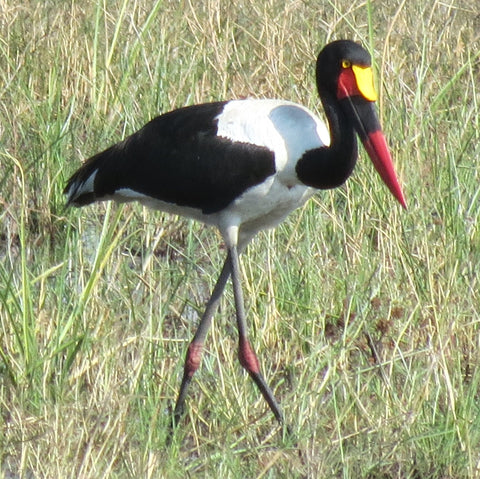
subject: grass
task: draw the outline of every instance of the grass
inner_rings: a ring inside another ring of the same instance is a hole
[[[478,5],[476,1],[414,2],[347,1],[291,2],[247,0],[233,4],[217,1],[22,2],[0,3],[0,401],[1,407],[0,478],[235,477],[455,478],[480,476],[479,352],[480,174],[476,161],[480,154]],[[194,222],[134,206],[99,205],[81,210],[64,210],[63,183],[85,158],[134,131],[160,112],[201,101],[247,96],[288,98],[321,112],[313,81],[315,54],[329,39],[354,38],[372,49],[378,81],[380,115],[410,207],[405,213],[395,204],[362,153],[356,172],[343,188],[320,194],[275,230],[260,234],[243,258],[249,325],[266,376],[279,399],[297,440],[283,436],[260,396],[237,362],[232,293],[228,290],[209,337],[205,356],[188,398],[187,415],[170,448],[165,445],[169,414],[179,383],[185,351],[224,257],[217,232]]]

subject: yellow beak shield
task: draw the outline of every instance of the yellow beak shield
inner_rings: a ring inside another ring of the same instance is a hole
[[[372,102],[377,101],[377,94],[374,85],[373,72],[371,67],[364,67],[357,65],[352,65],[352,70],[355,76],[356,83],[359,91],[364,97],[366,99]]]

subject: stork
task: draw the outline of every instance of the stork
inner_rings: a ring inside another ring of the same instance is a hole
[[[186,216],[217,227],[227,248],[227,257],[194,336],[187,350],[182,380],[173,415],[175,425],[182,415],[189,385],[200,364],[205,340],[214,314],[228,279],[232,279],[238,334],[238,356],[241,363],[258,387],[278,421],[283,423],[283,414],[274,394],[261,373],[260,364],[248,338],[240,269],[239,255],[259,230],[275,227],[292,211],[304,204],[316,191],[338,187],[350,177],[357,160],[357,135],[382,179],[400,204],[407,207],[374,106],[377,97],[374,86],[370,55],[363,47],[349,40],[339,40],[328,44],[319,53],[316,64],[316,85],[328,123],[328,128],[311,110],[293,102],[275,99],[242,99],[201,104],[177,109],[155,118],[131,136],[88,159],[68,180],[65,190],[68,205],[83,206],[98,201],[113,200],[119,202],[137,201],[151,208]]]

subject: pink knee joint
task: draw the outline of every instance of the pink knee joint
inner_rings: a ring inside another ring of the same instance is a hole
[[[201,360],[203,347],[203,343],[195,342],[191,342],[188,348],[187,353],[185,364],[185,371],[191,378],[199,367]]]
[[[258,374],[260,371],[260,366],[257,357],[250,344],[245,338],[240,338],[239,343],[239,360],[241,364],[249,373]]]

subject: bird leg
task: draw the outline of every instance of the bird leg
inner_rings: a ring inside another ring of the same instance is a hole
[[[239,334],[239,361],[249,374],[259,389],[279,423],[283,424],[284,420],[283,415],[271,389],[266,382],[261,372],[258,359],[248,340],[243,295],[241,284],[241,277],[238,252],[236,246],[232,246],[229,251],[229,255],[227,259],[230,259],[233,288],[236,308],[237,327]]]
[[[173,427],[175,427],[179,422],[184,410],[184,406],[188,387],[194,374],[200,365],[204,342],[211,324],[212,319],[231,272],[229,258],[227,257],[219,277],[216,283],[194,336],[188,348],[184,365],[184,372],[173,415]]]
[[[283,415],[271,389],[266,382],[261,372],[258,359],[247,337],[246,319],[241,281],[238,249],[232,246],[229,250],[228,255],[195,334],[187,350],[182,381],[173,414],[172,429],[178,424],[184,411],[184,406],[189,385],[194,374],[200,365],[204,342],[212,320],[228,279],[231,273],[236,309],[237,326],[239,333],[239,361],[249,374],[259,389],[279,423],[284,424]]]

